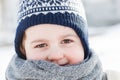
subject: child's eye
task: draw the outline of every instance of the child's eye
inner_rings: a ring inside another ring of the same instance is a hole
[[[73,40],[69,39],[65,39],[60,43],[64,44],[68,44],[73,42]]]
[[[34,47],[36,48],[43,48],[49,46],[45,43],[41,43],[43,44],[39,44]]]

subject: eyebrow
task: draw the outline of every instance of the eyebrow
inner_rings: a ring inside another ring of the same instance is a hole
[[[78,36],[74,34],[70,34],[66,35],[63,35],[63,37],[70,37],[68,36],[72,37],[76,37],[77,39]]]
[[[33,40],[31,43],[31,44],[34,43],[46,41],[48,40],[42,39],[36,39],[38,40]]]
[[[70,34],[66,35],[61,35],[62,38],[68,37],[72,37],[79,38],[77,35],[73,34]],[[45,39],[35,39],[37,40],[33,40],[31,43],[31,44],[34,43],[40,42],[49,41]]]

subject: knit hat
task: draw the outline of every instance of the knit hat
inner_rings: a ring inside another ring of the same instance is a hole
[[[18,0],[20,1],[19,3],[18,20],[18,24],[16,32],[15,41],[15,48],[16,52],[20,58],[26,59],[25,58],[25,57],[21,51],[20,50],[20,46],[22,43],[22,41],[25,30],[32,26],[40,24],[54,24],[61,25],[72,28],[77,34],[79,36],[83,46],[85,54],[85,59],[89,53],[88,35],[87,30],[87,23],[84,11],[83,5],[81,1],[82,0]]]

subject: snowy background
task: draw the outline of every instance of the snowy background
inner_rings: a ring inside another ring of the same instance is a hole
[[[83,0],[85,6],[88,23],[89,29],[89,37],[90,47],[98,54],[101,61],[103,65],[103,69],[106,70],[115,70],[120,71],[120,33],[120,4],[120,0]],[[0,0],[0,80],[4,80],[5,78],[5,71],[8,64],[13,54],[15,54],[13,42],[14,42],[14,37],[16,26],[16,13],[17,9],[16,4],[17,6],[17,0],[10,0],[12,1],[4,0]]]

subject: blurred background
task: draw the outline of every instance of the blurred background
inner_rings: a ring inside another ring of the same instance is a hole
[[[89,38],[90,42],[90,46],[99,56],[103,65],[103,69],[106,70],[115,70],[120,71],[120,50],[120,0],[82,0],[85,7],[88,24]],[[4,80],[5,78],[5,70],[13,54],[15,54],[14,47],[14,41],[15,31],[17,24],[17,0],[0,0],[0,80]]]

